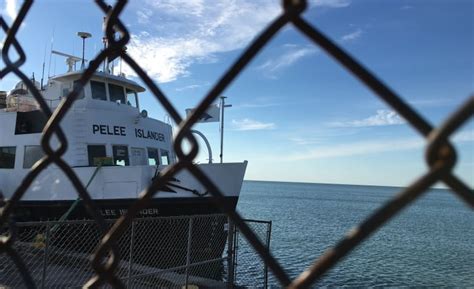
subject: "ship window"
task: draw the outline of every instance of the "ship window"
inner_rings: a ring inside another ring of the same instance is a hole
[[[161,163],[164,165],[169,165],[169,152],[165,150],[162,149],[160,150],[161,154]]]
[[[137,97],[136,92],[127,88],[126,87],[127,100],[127,104],[133,107],[138,107],[137,102]]]
[[[105,145],[88,145],[87,149],[88,151],[89,166],[97,166],[104,161],[104,158],[106,158],[106,149]]]
[[[35,110],[37,111],[21,112],[17,112],[17,116],[15,130],[15,135],[26,134],[41,133],[48,119],[41,110]]]
[[[62,95],[63,98],[67,97],[71,91],[70,90],[69,88],[63,88]]]
[[[44,153],[41,147],[42,146],[25,146],[23,168],[30,168],[38,161],[44,156]]]
[[[77,95],[77,99],[85,98],[84,97],[84,89],[83,87],[80,91],[78,97]],[[80,84],[79,80],[75,80],[77,81],[74,81],[73,85],[73,89],[74,89],[78,86],[80,85]]]
[[[147,164],[147,160],[144,148],[136,148],[132,147],[131,150],[131,165],[134,166],[140,166],[145,165]]]
[[[91,87],[92,99],[104,100],[105,101],[107,100],[105,83],[101,82],[93,81],[91,81]]]
[[[113,148],[113,153],[114,165],[123,166],[128,166],[130,165],[129,160],[128,147],[126,146],[114,145]]]
[[[0,147],[0,168],[3,169],[10,169],[14,168],[15,163],[15,159],[16,147]]]
[[[158,164],[160,163],[159,160],[158,149],[152,148],[148,148],[148,164],[152,166],[160,165]]]
[[[120,103],[125,104],[125,96],[123,87],[117,85],[111,84],[109,84],[109,87],[110,101],[114,102],[114,103],[119,101]]]

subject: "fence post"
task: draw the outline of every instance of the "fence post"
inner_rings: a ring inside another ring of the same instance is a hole
[[[128,277],[127,288],[131,288],[132,277],[132,273],[133,255],[133,247],[134,241],[133,243],[134,238],[135,226],[135,220],[132,220],[131,224],[130,241],[129,254],[129,258]]]
[[[272,221],[270,221],[268,222],[267,233],[267,237],[266,235],[267,240],[266,245],[268,250],[270,250],[270,245],[272,226]],[[268,266],[266,262],[264,262],[264,288],[268,288]]]
[[[235,282],[237,274],[238,263],[239,243],[239,228],[234,225],[234,258],[233,262],[234,274],[234,282]]]
[[[234,286],[234,233],[234,226],[231,219],[227,216],[228,222],[228,245],[227,252],[228,272],[228,276],[227,280],[228,284],[227,288],[232,289]]]
[[[185,278],[185,286],[184,288],[188,289],[189,277],[189,268],[191,261],[191,252],[192,238],[192,234],[194,217],[191,216],[189,219],[188,226],[188,237],[187,250]]]
[[[45,287],[46,278],[47,274],[47,267],[49,255],[48,254],[50,234],[50,224],[48,221],[46,224],[45,240],[44,257],[43,262],[42,277],[41,288],[44,289]]]

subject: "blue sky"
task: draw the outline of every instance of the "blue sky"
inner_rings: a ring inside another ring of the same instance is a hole
[[[246,179],[263,180],[407,186],[427,170],[424,158],[424,140],[408,124],[369,90],[291,26],[286,26],[265,48],[224,92],[233,107],[226,110],[224,161],[249,161]],[[434,125],[438,125],[474,91],[474,43],[473,2],[469,0],[395,0],[387,1],[365,0],[312,0],[303,17],[330,37],[377,75]],[[121,17],[133,36],[128,51],[148,72],[183,115],[186,108],[194,107],[256,35],[281,12],[280,1],[183,1],[145,1],[130,1]],[[91,59],[102,46],[102,12],[89,0],[43,0],[35,2],[19,33],[19,39],[29,58],[22,70],[28,74],[35,72],[36,78],[40,78],[45,51],[49,51],[54,31],[53,49],[80,56],[81,42],[76,35],[77,30],[91,32],[94,37],[87,42],[86,58]],[[452,139],[458,151],[459,160],[455,174],[474,186],[474,125],[472,120]],[[217,124],[209,123],[195,127],[207,135],[213,147],[214,160],[218,162],[219,146],[219,129]],[[165,112],[147,92],[142,97],[141,104],[154,118],[163,119]],[[19,6],[18,1],[0,0],[0,11],[10,24]],[[64,59],[53,57],[49,66],[46,53],[46,71],[52,75],[65,72]],[[10,90],[17,80],[9,74],[0,82],[0,90]],[[206,162],[207,155],[201,152],[198,161]],[[123,71],[133,78],[133,72],[123,66]]]

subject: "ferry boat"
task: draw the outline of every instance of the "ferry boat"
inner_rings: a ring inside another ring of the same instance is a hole
[[[123,214],[137,198],[140,192],[150,185],[157,173],[165,167],[177,162],[172,143],[172,128],[170,124],[147,116],[146,110],[140,110],[140,94],[146,90],[137,83],[124,77],[96,71],[61,123],[61,127],[67,136],[69,147],[63,158],[69,164],[85,186],[88,185],[88,192],[101,210],[101,214],[107,218],[116,218]],[[23,82],[19,82],[5,97],[5,103],[0,112],[0,190],[5,199],[9,199],[34,164],[44,156],[40,143],[42,132],[47,120],[29,91]],[[22,221],[56,220],[62,217],[71,207],[78,197],[74,187],[60,169],[52,164],[38,176],[23,197],[15,214],[16,219]],[[155,195],[148,207],[140,212],[140,217],[203,214],[217,213],[218,209],[210,201],[211,195],[204,186],[187,171],[181,171],[162,191]],[[247,162],[235,163],[214,163],[196,164],[217,186],[225,195],[225,200],[232,208],[236,206],[245,173]],[[44,98],[54,110],[62,98],[67,97],[81,76],[82,71],[71,71],[64,74],[52,77],[41,91]],[[83,206],[77,206],[67,215],[68,220],[89,218]]]
[[[140,107],[140,100],[146,89],[136,82],[121,75],[110,73],[107,65],[105,71],[95,72],[69,110],[60,125],[66,135],[69,146],[63,157],[80,179],[105,218],[114,219],[124,214],[132,203],[136,201],[141,191],[148,187],[158,172],[178,161],[173,151],[173,136],[171,124],[148,116],[147,112]],[[0,190],[4,199],[9,200],[28,172],[44,155],[40,142],[47,119],[24,83],[20,81],[11,91],[0,94],[0,178]],[[13,217],[18,221],[81,220],[90,218],[70,181],[56,165],[49,165],[33,182],[15,208]],[[137,217],[149,217],[215,214],[221,212],[211,200],[212,194],[188,172],[183,170],[156,195]],[[208,163],[196,164],[216,185],[225,195],[225,201],[229,207],[236,207],[248,161],[237,163],[213,163],[211,158]],[[67,57],[69,72],[49,78],[45,86],[33,80],[45,100],[53,111],[63,98],[67,97],[77,84],[84,70],[74,70],[74,66],[81,58],[58,52],[54,52]],[[201,231],[195,233],[204,236],[212,236],[224,242],[204,241],[218,258],[225,247],[225,221],[199,227]],[[142,245],[153,239],[158,244],[157,238],[170,238],[165,234],[180,230],[168,227],[165,232],[154,230],[155,234],[142,232]],[[176,246],[187,246],[183,240],[167,240]],[[166,264],[167,267],[180,264]],[[161,264],[147,264],[157,266]]]

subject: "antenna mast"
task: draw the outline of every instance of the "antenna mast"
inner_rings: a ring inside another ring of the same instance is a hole
[[[221,99],[220,106],[221,112],[221,116],[220,121],[221,119],[220,128],[221,137],[220,142],[220,163],[223,163],[223,156],[224,130],[224,109],[228,107],[232,107],[232,105],[226,105],[225,102],[225,96],[221,96],[220,99]]]
[[[85,32],[78,32],[77,35],[82,38],[83,45],[82,50],[82,55],[81,70],[83,70],[85,65],[85,60],[84,56],[85,52],[85,41],[88,37],[89,38],[93,36],[89,33]]]
[[[49,59],[48,70],[48,79],[50,78],[50,74],[51,66],[52,55],[54,40],[54,35],[55,29],[53,26],[53,31],[51,40],[50,51]]]
[[[46,50],[47,48],[45,43],[44,55],[42,67],[42,74],[41,79],[40,90],[43,90],[43,82],[44,78],[45,66]]]

